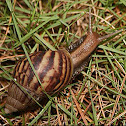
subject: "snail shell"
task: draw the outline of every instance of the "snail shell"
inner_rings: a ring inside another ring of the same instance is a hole
[[[72,76],[73,72],[73,64],[69,54],[66,50],[62,49],[55,51],[53,51],[49,50],[45,52],[40,51],[29,56],[34,67],[36,72],[38,75],[41,82],[42,86],[41,86],[36,77],[27,59],[28,58],[25,58],[18,62],[14,70],[13,76],[19,84],[23,86],[26,90],[26,91],[30,93],[31,96],[39,101],[40,100],[47,95],[42,91],[46,91],[47,94],[52,95],[59,91],[65,86],[68,84]],[[33,104],[34,104],[34,102],[30,96],[29,96],[15,84],[12,83],[9,87],[8,92],[8,96],[6,102],[5,109],[5,113],[9,113],[19,111],[21,111],[27,108]]]

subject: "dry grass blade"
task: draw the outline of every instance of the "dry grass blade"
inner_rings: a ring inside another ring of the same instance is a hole
[[[107,124],[108,126],[111,125],[111,124],[122,116],[126,114],[126,110],[120,114]]]
[[[102,106],[103,103],[102,98],[100,95],[100,91],[97,86],[99,100],[101,110],[104,118],[105,118],[105,114]]]
[[[109,124],[114,121],[112,121],[114,115],[117,108],[118,103],[120,98],[120,95],[117,95],[115,103],[113,109],[112,113]],[[121,88],[119,90],[120,93],[122,93],[122,90],[126,81],[126,73],[123,80],[123,81],[121,85]]]
[[[88,125],[88,123],[84,115],[84,113],[83,113],[79,103],[78,102],[72,90],[70,90],[74,101],[79,112],[83,121],[85,125]]]
[[[17,55],[13,56],[5,56],[7,57],[3,56],[5,57],[0,57],[0,60],[9,59],[11,59],[19,57],[23,57],[25,55]]]
[[[56,104],[56,108],[58,121],[59,125],[62,125],[60,118],[60,114],[59,113],[57,104]],[[57,98],[55,98],[56,103],[57,103]]]
[[[4,37],[0,42],[0,46],[1,48],[3,44],[9,31],[9,27],[11,26],[8,26],[6,30],[5,36]],[[10,24],[12,20],[12,16],[10,16],[9,23]]]

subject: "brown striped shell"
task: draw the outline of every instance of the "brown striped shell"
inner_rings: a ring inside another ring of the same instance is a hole
[[[70,57],[70,55],[66,50],[62,49],[61,51],[61,49],[57,51],[51,51],[51,50],[44,52],[41,51],[30,55],[30,59],[41,82],[41,84],[38,81],[27,59],[28,58],[25,58],[20,61],[19,61],[14,70],[13,76],[18,83],[25,88],[26,91],[30,93],[31,96],[37,100],[41,100],[42,98],[46,96],[43,92],[43,88],[47,93],[47,94],[52,95],[59,91],[68,84],[72,76],[73,72],[73,66],[72,61]],[[13,82],[9,87],[8,92],[8,96],[6,102],[5,109],[5,113],[11,113],[13,112],[25,110],[25,109],[33,104],[34,104],[34,102],[31,98],[30,96],[29,96],[22,90]]]

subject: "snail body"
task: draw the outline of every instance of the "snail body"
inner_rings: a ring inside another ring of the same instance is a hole
[[[83,36],[76,42],[68,47],[68,49],[60,49],[56,51],[53,51],[49,50],[45,52],[40,51],[29,56],[37,74],[41,82],[41,85],[38,81],[27,59],[28,58],[24,58],[18,62],[14,70],[13,75],[14,79],[22,86],[23,86],[26,91],[35,99],[38,101],[42,100],[47,95],[43,92],[45,92],[49,95],[51,95],[55,94],[64,88],[70,81],[72,77],[74,77],[82,71],[87,64],[89,59],[90,59],[92,53],[96,48],[101,41],[116,34],[120,32],[121,31],[117,31],[111,34],[101,37],[95,32],[92,32],[91,23],[91,12],[89,12],[89,30],[87,36]],[[22,111],[26,109],[35,104],[35,103],[30,96],[26,93],[17,85],[13,82],[12,81],[8,89],[8,96],[6,100],[5,109],[5,113],[8,114],[19,111]]]

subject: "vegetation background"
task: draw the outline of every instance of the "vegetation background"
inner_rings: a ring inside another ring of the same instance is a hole
[[[0,102],[1,106],[0,123],[2,125],[73,125],[89,125],[93,124],[96,125],[109,124],[117,125],[121,124],[126,125],[126,39],[126,0],[0,0]],[[53,49],[61,47],[67,47],[83,35],[87,34],[88,28],[88,17],[89,7],[92,7],[92,29],[102,36],[113,32],[117,30],[125,29],[117,35],[106,40],[99,45],[97,51],[93,54],[88,66],[81,73],[77,78],[61,92],[50,100],[42,108],[38,107],[35,111],[31,111],[11,118],[4,117],[2,114],[5,102],[5,98],[7,95],[7,88],[11,80],[14,67],[18,60],[22,57],[35,51]]]

